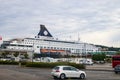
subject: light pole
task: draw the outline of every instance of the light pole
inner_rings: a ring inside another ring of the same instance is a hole
[[[48,53],[49,57],[51,57],[50,54],[50,48],[51,50],[50,45],[50,40],[49,42],[49,46]]]
[[[33,42],[33,48],[31,58],[31,62],[33,62],[33,57],[34,51],[35,47],[34,49],[35,43],[35,39]]]
[[[86,47],[86,43],[84,43],[84,47],[85,59],[85,64],[87,61],[87,52]]]

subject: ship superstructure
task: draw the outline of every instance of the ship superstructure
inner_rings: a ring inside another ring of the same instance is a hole
[[[6,49],[19,50],[24,50],[33,51],[35,53],[39,54],[43,56],[50,56],[65,55],[81,55],[89,53],[98,52],[100,51],[99,48],[92,44],[85,43],[78,41],[66,41],[55,39],[53,37],[49,31],[48,31],[44,25],[40,25],[40,30],[36,37],[35,38],[31,38],[17,39],[13,39],[9,41],[3,41],[2,48]]]

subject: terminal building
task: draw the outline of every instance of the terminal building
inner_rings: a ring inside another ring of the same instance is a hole
[[[36,36],[34,37],[36,38],[32,38],[16,39],[12,39],[8,41],[3,41],[2,45],[1,43],[1,47],[2,49],[17,50],[21,50],[32,51],[37,54],[39,55],[37,56],[48,57],[56,57],[62,55],[60,56],[69,55],[85,55],[91,53],[100,52],[100,47],[96,47],[95,45],[86,43],[79,41],[67,41],[63,40],[55,39],[54,38],[44,25],[40,25],[40,30]]]

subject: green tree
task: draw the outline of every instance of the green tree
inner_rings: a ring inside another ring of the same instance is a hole
[[[92,57],[93,60],[98,61],[104,61],[106,57],[106,54],[104,53],[97,53],[99,54],[94,54]]]
[[[18,57],[19,53],[20,52],[15,52],[13,55],[16,57]]]
[[[26,53],[25,52],[24,56],[27,60],[28,58],[28,54]]]
[[[1,56],[5,58],[6,58],[9,53],[10,52],[2,52]]]
[[[116,55],[120,55],[120,51],[118,51],[117,50]]]

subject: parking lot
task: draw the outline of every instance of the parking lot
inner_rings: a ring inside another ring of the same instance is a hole
[[[32,68],[22,67],[10,65],[0,65],[0,80],[54,80],[50,74],[51,70],[52,69],[46,69],[36,68]],[[86,72],[87,76],[88,77],[84,80],[120,80],[120,74],[116,74],[111,70],[112,71],[107,71],[91,70],[83,70]],[[78,79],[67,79],[70,80],[80,80]]]

